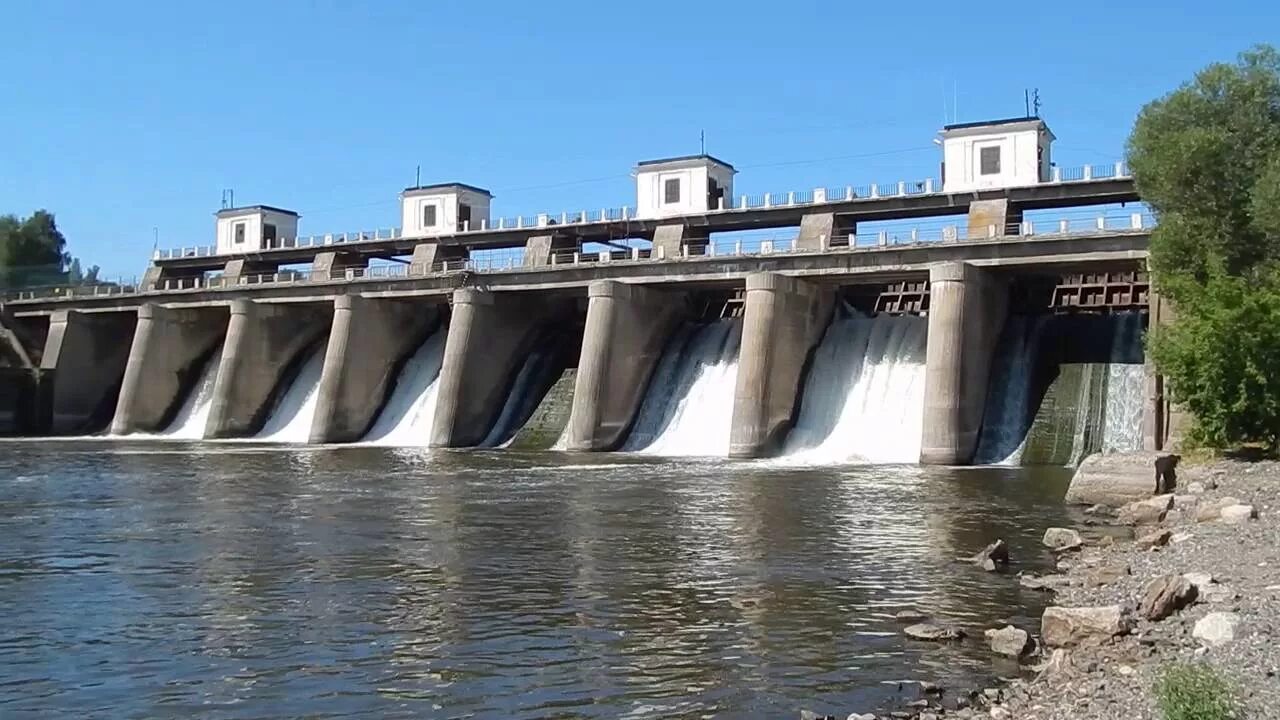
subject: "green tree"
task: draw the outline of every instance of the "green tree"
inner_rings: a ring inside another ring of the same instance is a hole
[[[13,215],[0,216],[0,287],[18,287],[54,284],[65,281],[65,268],[71,257],[66,253],[66,239],[57,228],[53,214],[40,209],[29,217],[22,220]]]
[[[1139,192],[1160,219],[1151,241],[1151,267],[1157,287],[1175,305],[1177,318],[1171,327],[1153,329],[1151,347],[1156,363],[1169,380],[1174,400],[1184,405],[1196,419],[1191,440],[1217,447],[1261,441],[1274,450],[1280,447],[1280,53],[1262,45],[1240,55],[1236,63],[1209,65],[1182,87],[1142,108],[1129,140],[1128,154]]]

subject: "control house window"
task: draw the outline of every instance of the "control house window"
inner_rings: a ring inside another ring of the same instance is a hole
[[[992,175],[1001,173],[1001,159],[999,147],[985,147],[980,149],[980,175]]]
[[[423,206],[423,227],[434,227],[437,223],[437,207],[433,204]]]
[[[246,235],[246,223],[241,222],[233,224],[233,240],[235,244],[240,244],[244,243]]]
[[[680,178],[672,178],[664,181],[663,196],[663,200],[664,204],[675,204],[680,202]]]

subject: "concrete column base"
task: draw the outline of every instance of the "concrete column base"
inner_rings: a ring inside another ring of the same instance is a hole
[[[47,421],[46,433],[61,434],[91,432],[104,427],[114,406],[124,372],[137,319],[136,311],[93,313],[71,310],[52,312],[40,367],[51,383],[42,399],[49,409],[41,414]]]
[[[446,262],[453,266],[449,269],[461,269],[461,263],[467,259],[468,253],[465,248],[457,246],[441,246],[435,242],[423,242],[415,246],[410,261],[409,275],[425,275],[437,271],[436,264]]]
[[[799,233],[795,242],[795,250],[810,252],[823,252],[835,245],[843,246],[849,244],[848,238],[854,231],[854,223],[838,217],[833,213],[809,213],[802,217]]]
[[[976,448],[985,408],[991,361],[1007,314],[1008,290],[1006,282],[977,267],[960,261],[933,266],[930,273],[930,303],[926,360],[925,400],[920,461],[925,464],[957,465],[970,463]]]
[[[559,237],[549,234],[531,237],[526,242],[522,263],[523,267],[542,267],[551,265],[553,253],[576,250],[578,246],[576,242],[570,238]]]
[[[200,359],[206,356],[224,337],[227,325],[227,311],[225,307],[176,309],[148,303],[138,307],[137,323],[111,428],[111,434],[124,434],[141,431],[152,432],[163,429],[184,398],[184,390],[191,387]]]
[[[994,200],[975,200],[970,203],[968,214],[968,239],[979,239],[989,237],[993,227],[995,236],[1003,236],[1007,234],[1020,234],[1020,225],[1022,221],[1022,210],[1014,206],[1006,199],[996,199]]]
[[[780,447],[793,422],[803,378],[810,355],[821,339],[830,321],[835,302],[835,291],[806,281],[773,273],[758,273],[747,276],[743,332],[735,394],[730,449],[730,457],[751,458],[771,454]]]
[[[675,259],[682,257],[687,246],[690,255],[699,255],[705,253],[705,248],[709,241],[709,233],[704,229],[700,230],[686,226],[681,223],[660,224],[655,230],[652,242],[652,258]]]
[[[251,276],[276,273],[279,265],[273,263],[237,258],[228,261],[224,267],[223,274],[224,282],[228,284],[237,284]]]
[[[367,258],[353,252],[325,251],[315,254],[312,265],[311,280],[321,282],[325,281],[343,279],[347,269],[367,267],[368,262]]]
[[[335,298],[332,326],[329,336],[310,437],[312,443],[349,442],[361,439],[382,406],[395,379],[393,374],[406,354],[417,348],[439,321],[439,311],[434,305],[393,300],[377,300],[348,295]]]
[[[685,312],[686,296],[684,292],[671,292],[613,281],[595,281],[589,287],[589,304],[570,417],[567,449],[574,451],[597,451],[614,449],[623,442],[643,399],[652,373],[661,357],[666,342]]]
[[[248,435],[261,427],[283,373],[298,358],[299,354],[315,343],[331,325],[332,306],[312,304],[269,304],[240,299],[232,301],[222,360],[215,381],[206,434],[210,439]]]

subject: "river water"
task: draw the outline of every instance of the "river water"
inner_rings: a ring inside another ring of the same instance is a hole
[[[1010,541],[1018,570],[1040,571],[1052,561],[1038,541],[1045,527],[1063,523],[1066,472],[1052,468],[931,469],[912,466],[795,467],[615,454],[585,456],[497,451],[431,453],[370,447],[285,449],[257,445],[68,441],[0,443],[0,715],[125,718],[408,717],[544,718],[795,717],[801,708],[844,715],[915,697],[897,681],[922,678],[960,689],[1017,669],[990,658],[980,629],[1005,620],[1033,628],[1047,597],[1019,588],[1013,574],[991,575],[954,561],[1000,535]],[[916,607],[972,630],[967,643],[941,646],[904,640],[893,613]]]

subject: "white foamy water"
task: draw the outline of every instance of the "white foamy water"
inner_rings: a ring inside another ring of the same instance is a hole
[[[254,436],[255,440],[272,442],[305,444],[309,441],[324,361],[325,352],[322,347],[311,352],[287,390],[273,409],[261,431]]]
[[[828,464],[846,462],[887,463],[918,463],[923,419],[927,320],[916,315],[860,317],[847,308],[832,323],[816,351],[806,380],[797,422],[787,440],[783,462],[802,464]]]
[[[362,442],[379,446],[424,447],[429,443],[435,412],[438,384],[447,332],[443,327],[427,339],[404,365],[388,400]]]
[[[213,397],[213,390],[222,355],[222,350],[220,346],[206,363],[196,384],[192,387],[177,414],[160,436],[178,440],[198,440],[204,438]]]
[[[728,456],[742,322],[734,317],[683,329],[659,362],[634,427],[622,449],[658,455],[675,456]]]
[[[1009,318],[994,360],[983,423],[974,462],[980,464],[1019,465],[1025,449],[1031,423],[1031,387],[1041,339],[1050,316],[1031,317],[1018,315]]]

